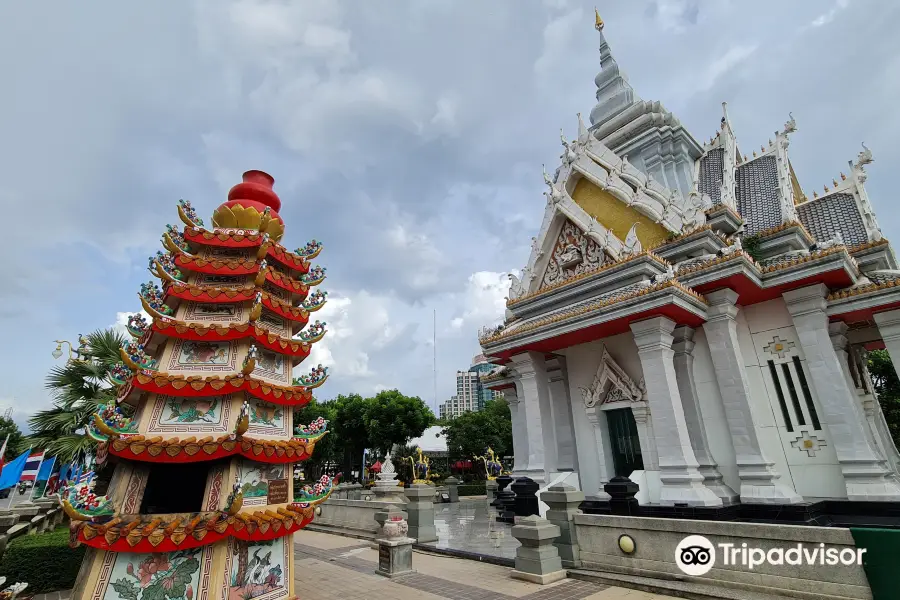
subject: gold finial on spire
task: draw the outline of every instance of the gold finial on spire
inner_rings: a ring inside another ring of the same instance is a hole
[[[604,27],[604,23],[598,12],[597,8],[595,6],[595,28],[597,31],[601,31]]]

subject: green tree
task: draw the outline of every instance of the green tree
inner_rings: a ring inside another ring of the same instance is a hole
[[[340,438],[334,430],[335,412],[334,401],[319,402],[314,398],[309,404],[295,411],[293,418],[294,427],[301,425],[308,425],[319,417],[329,421],[329,433],[317,443],[311,458],[303,464],[307,480],[316,480],[325,472],[326,465],[339,463],[342,456],[342,449]]]
[[[405,445],[410,439],[420,436],[435,420],[433,413],[427,405],[417,396],[405,396],[395,389],[378,392],[374,398],[369,398],[365,416],[368,433],[369,447],[383,455],[395,445]]]
[[[54,399],[53,407],[38,412],[28,420],[32,433],[26,441],[35,448],[42,448],[50,455],[56,456],[60,463],[83,459],[94,452],[96,443],[85,435],[85,428],[98,406],[114,399],[116,391],[107,378],[114,365],[121,361],[120,349],[126,341],[125,337],[114,329],[96,331],[86,336],[86,348],[82,349],[80,360],[70,360],[65,365],[53,367],[47,377],[46,384]]]
[[[483,454],[488,447],[492,448],[498,456],[508,455],[512,453],[512,428],[510,411],[507,402],[492,400],[487,402],[483,410],[476,412],[467,412],[451,420],[443,431],[447,440],[448,452],[452,460],[468,459]]]
[[[882,411],[895,444],[900,448],[900,382],[887,350],[876,350],[869,353],[868,358],[868,367]]]
[[[27,445],[24,441],[25,439],[18,425],[10,418],[4,417],[0,417],[0,446],[9,434],[5,456],[7,462],[21,453],[28,449]]]
[[[343,452],[343,472],[345,481],[349,481],[353,470],[361,467],[364,451],[367,446],[369,436],[368,434],[366,414],[369,401],[358,394],[338,395],[332,402],[334,406],[333,430],[339,438],[340,447]]]

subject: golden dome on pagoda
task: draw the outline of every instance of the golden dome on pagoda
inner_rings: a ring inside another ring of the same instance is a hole
[[[257,230],[262,233],[267,233],[273,241],[279,241],[284,233],[284,223],[278,213],[282,203],[273,189],[274,179],[266,173],[255,169],[244,173],[242,182],[236,185],[229,191],[228,200],[215,210],[212,217],[212,222],[215,228]]]

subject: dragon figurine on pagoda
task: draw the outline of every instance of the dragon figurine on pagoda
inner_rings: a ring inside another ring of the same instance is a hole
[[[294,490],[292,464],[308,459],[329,429],[324,419],[294,429],[292,413],[312,400],[312,390],[327,381],[328,369],[320,365],[295,378],[293,372],[326,334],[325,323],[309,317],[326,303],[326,292],[314,288],[326,278],[325,269],[311,264],[323,247],[315,239],[291,252],[281,245],[285,227],[272,177],[260,171],[248,171],[215,211],[208,228],[188,201],[180,201],[176,210],[183,226],[166,225],[161,247],[148,261],[148,270],[157,280],[142,284],[137,297],[144,312],[131,315],[126,326],[131,338],[120,351],[121,362],[112,369],[108,380],[117,388],[115,401],[99,407],[86,431],[97,444],[97,463],[112,463],[113,473],[107,495],[95,491],[92,483],[62,489],[59,500],[70,519],[70,543],[96,549],[86,554],[86,576],[80,578],[71,597],[80,600],[148,600],[152,598],[211,600],[277,600],[295,598],[292,534],[312,522],[317,505],[328,498],[336,481],[325,476],[310,486]]]

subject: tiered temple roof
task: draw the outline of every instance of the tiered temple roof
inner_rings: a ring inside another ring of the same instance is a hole
[[[850,168],[821,193],[803,194],[787,151],[797,127],[793,114],[769,143],[748,154],[740,150],[724,103],[717,134],[702,145],[659,103],[640,100],[613,56],[598,15],[597,28],[600,35],[601,70],[596,79],[598,103],[591,112],[591,127],[587,129],[579,114],[577,140],[562,139],[561,163],[552,177],[545,173],[547,203],[541,228],[521,275],[513,275],[504,323],[479,333],[483,351],[497,363],[523,351],[550,351],[629,330],[628,323],[655,315],[669,316],[678,322],[696,325],[706,320],[703,294],[728,286],[736,291],[743,306],[769,300],[788,290],[822,282],[832,290],[830,314],[833,320],[870,320],[873,306],[900,305],[895,283],[900,277],[894,252],[882,235],[864,187],[872,154],[865,145]],[[492,377],[503,386],[505,377]],[[861,305],[860,296],[873,298]]]

